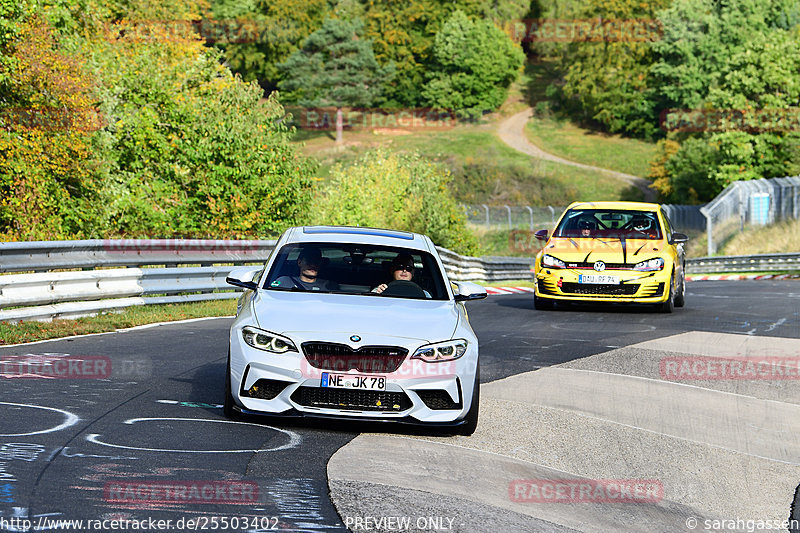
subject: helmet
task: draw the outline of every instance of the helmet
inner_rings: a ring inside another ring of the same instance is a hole
[[[643,217],[634,217],[631,221],[631,228],[636,231],[645,232],[650,231],[653,227],[653,220],[649,217]]]

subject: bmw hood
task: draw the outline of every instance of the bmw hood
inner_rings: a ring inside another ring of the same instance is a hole
[[[543,249],[543,253],[551,255],[569,264],[582,263],[591,263],[599,260],[610,263],[621,263],[634,264],[644,260],[650,259],[661,252],[664,247],[661,240],[605,238],[553,238]]]
[[[317,332],[321,334],[393,337],[417,340],[431,343],[451,339],[457,327],[459,316],[453,301],[421,300],[377,296],[348,295],[324,293],[259,290],[252,301],[253,309],[260,328],[287,336],[294,332],[310,333]]]

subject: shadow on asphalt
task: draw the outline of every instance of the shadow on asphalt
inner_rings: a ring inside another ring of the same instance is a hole
[[[526,299],[511,298],[497,301],[497,306],[512,308],[529,310],[538,313],[569,312],[594,312],[611,313],[634,314],[660,314],[652,305],[640,304],[604,304],[588,303],[584,304],[576,303],[557,303],[554,309],[550,310],[535,310],[533,306],[533,297]],[[674,312],[681,312],[679,308]]]
[[[448,437],[456,434],[453,429],[424,427],[388,421],[380,421],[368,422],[344,420],[338,420],[308,417],[275,417],[267,415],[239,415],[238,421],[278,427],[285,429],[302,429],[316,431],[332,432],[349,435],[354,437],[361,433],[390,434],[413,436],[431,436]]]

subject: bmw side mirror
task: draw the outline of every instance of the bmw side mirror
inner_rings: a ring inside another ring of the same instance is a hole
[[[541,241],[547,241],[548,235],[548,231],[545,229],[541,229],[543,230],[539,230],[534,233],[535,238]]]
[[[226,278],[226,283],[235,286],[251,290],[257,290],[258,286],[256,282],[252,281],[255,276],[260,270],[260,268],[246,267],[232,269]]]
[[[688,236],[682,233],[673,232],[669,240],[668,239],[669,244],[679,244],[687,242],[689,240]]]
[[[458,289],[458,294],[455,295],[455,301],[459,302],[483,299],[487,297],[487,293],[484,287],[471,282],[454,282]]]

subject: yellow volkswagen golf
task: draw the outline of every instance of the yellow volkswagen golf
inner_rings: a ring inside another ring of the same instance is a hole
[[[545,242],[543,249],[537,254],[534,269],[535,287],[534,304],[536,309],[550,309],[558,302],[603,302],[653,304],[663,312],[672,312],[674,307],[681,307],[685,304],[684,243],[689,239],[685,234],[675,232],[665,213],[658,204],[633,202],[577,202],[570,205],[560,217],[553,233],[548,239],[547,229],[536,232],[536,238]]]

